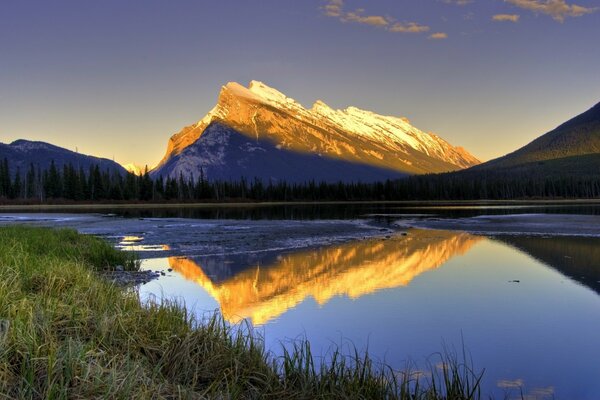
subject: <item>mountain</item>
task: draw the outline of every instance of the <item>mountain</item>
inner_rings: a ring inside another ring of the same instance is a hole
[[[433,200],[522,199],[555,198],[568,199],[600,198],[600,102],[592,108],[568,121],[516,151],[505,156],[462,170],[448,173],[423,176],[414,176],[402,181],[398,190],[405,199],[422,200],[426,199]]]
[[[380,115],[353,107],[336,111],[319,100],[308,110],[294,100],[260,82],[252,81],[247,88],[233,81],[222,87],[217,104],[204,118],[171,137],[166,154],[162,160],[152,172],[152,176],[199,176],[201,171],[209,179],[238,179],[242,177],[294,181],[320,180],[331,181],[375,181],[415,174],[458,170],[478,164],[478,160],[462,148],[454,147],[438,136],[415,129],[407,119]]]
[[[137,176],[141,176],[144,175],[146,168],[139,165],[132,163],[127,164],[123,165],[123,168],[128,171],[128,172]]]
[[[590,166],[596,166],[600,164],[600,102],[594,107],[564,123],[553,130],[545,134],[523,147],[507,155],[482,164],[473,168],[473,170],[488,169],[518,169],[523,166],[547,170],[553,172],[565,172],[565,168],[573,173],[588,172]]]
[[[91,165],[97,165],[102,171],[106,170],[115,171],[122,174],[126,174],[126,170],[119,164],[111,160],[85,155],[62,148],[45,142],[22,140],[17,140],[9,144],[0,143],[0,160],[7,159],[12,173],[16,173],[17,167],[22,173],[26,172],[30,165],[38,166],[43,170],[48,168],[53,160],[58,168],[62,168],[64,164],[71,164],[76,168],[83,168],[86,172]]]

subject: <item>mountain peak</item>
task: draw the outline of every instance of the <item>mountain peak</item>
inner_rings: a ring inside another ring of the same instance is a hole
[[[222,87],[221,91],[220,98],[226,93],[230,93],[237,97],[246,98],[252,100],[259,101],[263,100],[263,98],[242,85],[236,82],[229,82]]]
[[[322,113],[323,111],[328,112],[333,112],[334,110],[327,105],[324,101],[320,100],[316,100],[313,105],[311,109],[311,111],[315,112],[319,112]]]
[[[216,106],[199,122],[185,128],[170,139],[166,155],[158,166],[158,170],[172,157],[176,156],[200,139],[204,131],[214,123],[229,127],[257,142],[267,140],[275,144],[277,148],[305,154],[316,154],[329,158],[407,173],[444,172],[468,167],[480,163],[476,158],[464,151],[458,150],[438,136],[418,130],[405,119],[391,116],[385,116],[351,106],[343,110],[333,109],[321,100],[317,100],[311,108],[307,109],[293,99],[262,82],[253,80],[247,87],[232,81],[223,86]]]
[[[49,146],[49,144],[45,142],[39,141],[35,141],[24,139],[18,139],[10,143],[10,146],[37,145]]]
[[[283,99],[283,100],[287,99],[287,96],[276,89],[267,85],[261,81],[251,80],[247,88],[252,92],[264,98]]]
[[[134,163],[128,163],[130,164],[122,165],[125,170],[135,175],[140,176],[144,175],[145,170],[146,168]]]
[[[586,111],[580,114],[559,126],[555,129],[560,129],[569,128],[573,127],[577,125],[600,121],[600,102],[595,105]]]

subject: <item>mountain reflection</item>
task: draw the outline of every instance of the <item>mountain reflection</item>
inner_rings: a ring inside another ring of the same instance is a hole
[[[214,271],[215,260],[208,258],[198,261],[187,258],[171,257],[169,263],[172,268],[204,288],[220,305],[222,313],[227,320],[234,323],[247,318],[255,325],[263,325],[309,297],[313,297],[321,306],[335,296],[345,295],[351,298],[357,298],[382,289],[408,285],[414,278],[422,273],[440,266],[457,254],[463,254],[483,238],[460,232],[411,230],[407,236],[394,236],[386,240],[374,239],[359,241],[316,249],[281,254],[272,258],[265,264],[254,262],[235,268],[238,272],[220,280],[210,278],[202,264],[213,264],[209,271]],[[230,270],[231,266],[221,262],[222,268]]]
[[[600,295],[600,239],[591,237],[550,237],[528,236],[499,236],[494,239],[505,243],[527,254],[567,276],[590,288]]]

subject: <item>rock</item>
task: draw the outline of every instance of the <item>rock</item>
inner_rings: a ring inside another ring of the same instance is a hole
[[[115,271],[119,272],[123,272],[124,271],[124,267],[122,265],[118,265],[115,267]]]

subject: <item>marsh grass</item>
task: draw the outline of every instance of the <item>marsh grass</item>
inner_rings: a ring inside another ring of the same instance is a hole
[[[110,269],[118,265],[123,266],[125,270],[139,270],[139,263],[133,253],[116,251],[109,243],[97,237],[89,235],[83,235],[71,229],[58,229],[38,228],[22,226],[9,226],[0,228],[0,242],[2,246],[3,256],[10,257],[11,253],[14,257],[42,259],[46,261],[50,259],[61,261],[80,262],[96,271]]]
[[[141,304],[136,291],[121,289],[102,279],[96,272],[122,265],[132,270],[138,267],[131,257],[97,238],[81,235],[73,231],[20,227],[0,227],[0,398],[13,399],[239,399],[267,398],[274,399],[408,399],[412,400],[459,399],[477,399],[481,376],[452,356],[442,356],[443,368],[432,367],[431,375],[425,379],[409,372],[400,373],[373,361],[367,353],[333,351],[325,358],[314,357],[308,341],[301,341],[286,349],[280,358],[265,351],[262,340],[249,328],[230,327],[217,315],[198,320],[178,304],[172,302]]]

